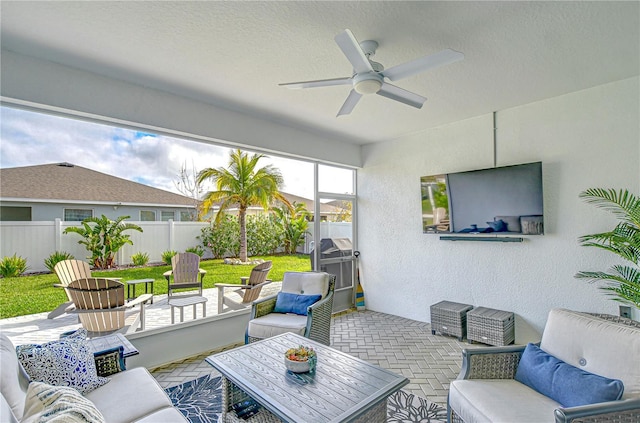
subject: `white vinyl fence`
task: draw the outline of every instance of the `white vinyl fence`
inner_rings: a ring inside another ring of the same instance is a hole
[[[0,258],[15,255],[27,259],[28,272],[48,271],[43,261],[56,251],[63,251],[71,254],[78,259],[85,259],[91,255],[83,245],[77,243],[82,238],[76,233],[62,234],[68,226],[80,226],[74,223],[57,220],[53,221],[17,222],[0,222]],[[132,255],[139,252],[148,254],[151,262],[160,262],[164,251],[173,250],[179,252],[202,244],[197,238],[201,233],[201,229],[208,226],[207,222],[170,222],[126,221],[142,227],[143,232],[127,231],[134,245],[124,245],[117,254],[116,263],[123,265],[130,264]],[[321,238],[342,237],[351,238],[351,223],[343,222],[321,222]],[[302,253],[309,253],[313,237],[308,235]],[[309,232],[313,234],[313,223],[309,224]],[[210,256],[210,252],[206,251],[205,258]]]

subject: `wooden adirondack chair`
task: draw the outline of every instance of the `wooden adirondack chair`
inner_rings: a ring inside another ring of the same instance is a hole
[[[175,291],[177,290],[198,288],[198,294],[192,294],[202,296],[203,285],[203,281],[206,271],[199,268],[200,257],[194,253],[185,252],[176,254],[172,258],[172,270],[168,271],[163,274],[167,280],[168,286],[168,299],[175,297]],[[171,280],[173,277],[173,283]]]
[[[90,336],[100,336],[117,331],[128,332],[144,329],[144,304],[151,299],[152,294],[144,294],[129,302],[125,298],[125,284],[112,279],[96,278],[84,278],[70,282],[66,289],[76,307],[72,312],[78,314],[82,326],[86,329]],[[125,316],[125,311],[140,304],[140,312],[130,317]]]
[[[70,311],[73,310],[74,305],[70,294],[67,288],[70,283],[76,280],[90,278],[92,277],[92,273],[89,264],[84,261],[74,259],[59,261],[54,267],[54,271],[61,283],[53,285],[64,289],[69,301],[62,304],[48,314],[48,319],[52,319]],[[122,278],[110,278],[115,280],[119,280]]]
[[[74,306],[70,295],[66,288],[72,281],[84,278],[91,278],[91,271],[88,263],[80,260],[64,260],[57,263],[54,267],[54,271],[61,283],[53,286],[64,288],[69,300],[59,306],[48,314],[48,319],[52,319],[72,310]]]
[[[266,261],[258,265],[253,268],[249,277],[241,277],[241,284],[230,284],[218,283],[214,285],[218,288],[218,315],[226,311],[241,309],[249,305],[259,297],[262,287],[272,282],[267,278],[268,274],[272,267],[272,261]],[[240,301],[235,301],[231,298],[225,296],[225,288],[236,288],[232,291],[239,296]]]

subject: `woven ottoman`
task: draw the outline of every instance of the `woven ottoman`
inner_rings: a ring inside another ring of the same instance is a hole
[[[443,335],[448,335],[457,336],[459,341],[463,340],[467,333],[467,312],[474,307],[471,305],[458,303],[447,301],[442,301],[436,304],[430,306],[431,317],[431,331],[434,336],[438,331]]]
[[[469,343],[475,341],[494,346],[503,346],[511,344],[515,341],[515,320],[513,312],[499,310],[483,307],[477,307],[467,313],[467,339]]]

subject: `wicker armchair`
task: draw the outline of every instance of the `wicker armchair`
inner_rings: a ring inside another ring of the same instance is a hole
[[[509,389],[509,383],[518,384],[514,379],[525,346],[508,346],[471,349],[463,349],[463,358],[462,369],[457,380],[452,382],[448,402],[448,422],[463,423],[464,404],[483,410],[495,409],[500,401],[493,401],[484,405],[478,405],[477,398],[471,396],[461,401],[461,396],[470,389],[493,389],[489,385],[472,387],[456,385],[461,381],[477,380],[481,383],[485,381],[498,385],[500,380],[505,381],[503,389]],[[544,405],[545,411],[538,403],[537,411],[544,413],[544,421],[551,421],[555,417],[555,423],[567,423],[640,422],[640,393],[635,392],[625,399],[575,407],[554,406],[550,399]],[[595,326],[600,326],[600,330],[620,331],[620,327],[629,326],[632,337],[640,335],[634,328],[640,328],[640,322],[609,315],[597,315],[559,310],[565,316],[554,318],[555,326],[562,324],[565,328],[562,332],[547,336],[547,345],[562,342],[571,343],[564,331],[571,331],[571,321],[579,321],[579,316],[585,316],[584,328],[576,328],[576,332],[582,335],[592,330],[594,318],[603,320],[602,324],[595,322]],[[623,379],[626,388],[628,383],[631,389],[636,389],[640,383],[637,372],[632,369],[638,362],[632,359],[640,354],[636,346],[626,344],[631,351],[620,353],[631,358],[629,372],[626,380],[618,375],[607,375],[600,369],[600,375]],[[577,357],[586,357],[585,363],[596,363],[598,358],[590,355],[594,349],[616,347],[605,340],[601,340],[603,345],[590,348],[578,345],[569,345],[579,352]],[[541,416],[519,416],[518,421],[534,422],[541,421]],[[512,409],[523,409],[516,402],[503,405]],[[610,328],[606,328],[607,322],[613,321]],[[627,338],[620,336],[620,341],[624,343]],[[545,333],[549,330],[550,323],[548,321]],[[564,345],[557,350],[559,351],[568,346]],[[484,417],[491,422],[491,416]],[[551,310],[550,321],[552,314],[557,311]],[[570,318],[578,316],[578,320]]]
[[[267,337],[287,332],[296,332],[303,336],[326,345],[330,345],[330,330],[336,275],[320,272],[286,272],[283,277],[282,292],[286,292],[302,294],[322,294],[322,298],[307,308],[307,316],[302,316],[290,314],[275,313],[277,294],[253,302],[250,319],[245,338],[246,343],[258,341]],[[265,332],[265,327],[272,327]],[[269,335],[265,336],[268,331]]]

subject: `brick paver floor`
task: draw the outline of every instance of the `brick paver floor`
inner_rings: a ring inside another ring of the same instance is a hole
[[[427,398],[436,403],[445,404],[450,382],[456,378],[461,368],[461,350],[471,346],[452,337],[432,335],[429,324],[373,311],[355,311],[338,314],[332,321],[332,337],[331,346],[344,352],[405,376],[410,379],[410,384],[404,387],[405,391]],[[214,351],[151,370],[153,374],[163,387],[169,387],[210,374],[218,373],[203,360]]]

